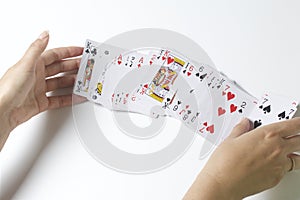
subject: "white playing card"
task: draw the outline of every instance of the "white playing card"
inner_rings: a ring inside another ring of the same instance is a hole
[[[291,119],[294,115],[296,113],[297,109],[298,102],[296,100],[292,100],[288,98],[274,94],[270,93],[266,93],[259,101],[257,105],[250,115],[249,114],[249,119],[253,121],[254,128],[256,128],[262,125],[266,125],[277,121]]]
[[[105,75],[106,71],[112,64],[117,62],[116,61],[117,55],[119,55],[125,51],[124,49],[114,46],[107,44],[103,43],[98,45],[97,50],[98,51],[97,62],[95,65],[95,67],[91,80],[89,93],[88,98],[91,101],[95,103],[101,103],[100,99],[103,95],[102,91],[104,83]]]
[[[122,74],[126,74],[130,69],[129,65],[131,65],[131,60],[126,61],[126,62],[128,66],[129,67],[125,67],[125,61],[121,59],[123,58],[122,57],[124,50],[120,48],[105,44],[104,44],[100,46],[102,54],[97,65],[97,68],[92,78],[92,84],[91,91],[89,95],[89,100],[94,101],[92,102],[98,103],[107,106],[109,105],[107,101],[110,97],[113,92],[114,91],[108,92],[104,92],[102,91],[106,89],[104,88],[109,86],[111,79],[115,84],[119,81],[118,80]],[[116,78],[112,75],[109,77],[106,76],[107,72],[111,67],[115,68],[118,67],[118,69],[116,72]],[[115,85],[111,85],[111,88],[117,86]],[[106,99],[106,103],[104,104],[104,99]],[[131,55],[133,54],[132,52]]]
[[[231,96],[233,98],[226,103],[226,104],[228,115],[226,122],[226,125],[223,130],[222,136],[222,140],[226,138],[231,132],[235,125],[239,123],[241,119],[246,117],[250,115],[250,114],[256,106],[257,104],[257,98],[254,97],[245,92],[238,87],[237,86],[236,88],[234,83],[227,82],[228,87],[231,87],[225,93],[221,92],[224,94],[224,99],[225,97],[227,101]]]
[[[297,109],[298,102],[278,95],[267,93],[260,99],[253,97],[244,89],[216,69],[206,64],[193,62],[176,51],[160,48],[142,48],[129,51],[116,47],[87,40],[73,93],[86,97],[91,101],[102,105],[107,108],[114,110],[134,112],[153,117],[169,116],[175,118],[208,141],[203,147],[199,157],[206,157],[222,140],[228,136],[235,125],[244,117],[251,119],[256,127],[278,121],[292,118]]]
[[[97,48],[100,44],[94,41],[90,40],[86,40],[86,42],[83,54],[81,60],[80,67],[77,76],[75,84],[73,91],[73,93],[84,97],[88,97],[89,92],[90,88],[92,75],[95,69],[95,64],[96,66],[99,61],[98,60],[98,55],[97,57],[98,50]]]

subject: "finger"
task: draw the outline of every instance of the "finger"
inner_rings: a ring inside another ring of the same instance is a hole
[[[57,61],[64,59],[78,56],[82,55],[83,48],[81,47],[60,47],[62,48],[57,48],[51,49],[43,53],[42,58],[46,66],[51,64]]]
[[[288,157],[292,158],[294,161],[294,163],[295,167],[294,165],[294,170],[299,170],[300,168],[300,156],[298,154],[292,153],[294,154],[290,154]],[[292,167],[292,162],[289,158],[289,163],[290,161],[288,170],[289,172]]]
[[[235,138],[249,131],[250,131],[250,121],[246,118],[244,118],[240,123],[236,125],[229,136],[229,137],[234,138]]]
[[[73,86],[76,78],[76,77],[75,73],[74,75],[70,75],[59,77],[57,77],[49,79],[46,80],[46,92],[53,91],[57,89],[69,87]]]
[[[268,131],[275,133],[277,133],[282,137],[284,138],[290,136],[298,134],[300,131],[300,117],[297,117],[292,119],[280,122],[271,124],[260,128],[263,128]]]
[[[49,104],[48,107],[49,110],[54,109],[60,108],[64,107],[69,106],[72,104],[72,95],[70,94],[68,95],[54,96],[48,97]]]
[[[78,104],[84,102],[88,101],[87,100],[87,98],[85,97],[80,96],[75,94],[73,94],[72,97],[72,103],[74,104]]]
[[[32,43],[25,53],[22,59],[22,62],[24,62],[26,67],[33,70],[35,66],[35,63],[37,60],[39,58],[46,48],[49,40],[49,33],[46,31],[39,36],[39,38]]]
[[[286,143],[285,141],[285,143],[288,154],[289,153],[297,151],[300,151],[300,135],[296,135],[291,137],[285,138]]]
[[[59,61],[47,66],[46,69],[46,77],[52,76],[57,74],[63,72],[71,71],[79,69],[80,61],[80,59],[71,59],[69,60],[63,60]]]

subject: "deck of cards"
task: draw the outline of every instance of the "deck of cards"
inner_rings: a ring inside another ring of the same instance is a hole
[[[233,128],[242,118],[246,117],[253,121],[254,128],[277,121],[289,119],[293,117],[297,110],[298,102],[288,98],[277,95],[266,93],[260,98],[256,98],[240,87],[236,83],[214,68],[204,63],[198,63],[179,53],[174,50],[163,48],[143,48],[131,50],[126,50],[116,47],[87,40],[85,46],[79,70],[73,92],[77,95],[85,97],[92,103],[99,104],[111,110],[134,112],[156,118],[167,116],[176,118],[196,133],[215,143],[222,139],[226,138]]]

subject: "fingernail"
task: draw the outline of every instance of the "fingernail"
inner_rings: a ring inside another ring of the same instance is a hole
[[[49,35],[49,31],[45,31],[43,32],[39,35],[39,39],[43,40],[44,39],[48,37]]]

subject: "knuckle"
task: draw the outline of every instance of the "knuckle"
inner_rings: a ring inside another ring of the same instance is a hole
[[[68,47],[67,48],[67,57],[70,57],[72,54],[72,48]]]
[[[61,87],[64,83],[64,80],[60,77],[58,78],[57,79],[57,87]]]
[[[53,60],[59,60],[59,54],[57,50],[55,49],[50,49],[49,52],[49,56],[50,54],[52,58],[53,56]]]
[[[282,145],[276,145],[274,148],[274,149],[270,155],[271,159],[278,159],[278,157],[282,155],[284,153],[284,149]]]
[[[43,48],[43,44],[40,40],[36,40],[36,41],[32,43],[30,47],[35,49],[39,49]]]
[[[59,72],[63,72],[65,68],[65,66],[63,62],[59,62],[61,63],[58,63],[58,66]]]
[[[66,64],[64,62],[60,62],[59,66],[60,64],[60,72],[62,72],[66,71]]]
[[[265,139],[273,139],[274,137],[278,137],[278,135],[279,135],[277,131],[273,129],[265,129],[264,132]]]

